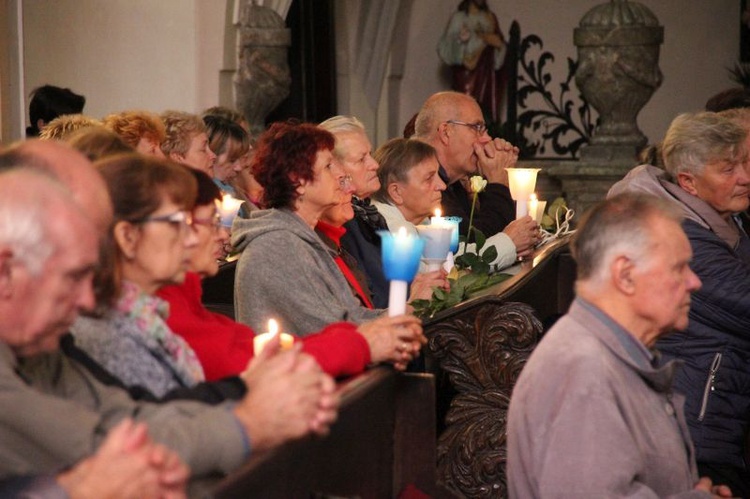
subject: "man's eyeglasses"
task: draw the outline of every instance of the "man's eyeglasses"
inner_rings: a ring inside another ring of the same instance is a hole
[[[218,230],[221,226],[221,214],[217,212],[209,218],[199,218],[193,217],[192,220],[193,226],[197,225],[201,225],[213,228]]]
[[[149,216],[139,219],[130,221],[133,223],[138,224],[157,222],[168,223],[180,230],[184,231],[188,229],[188,227],[192,226],[194,222],[191,213],[186,211],[178,211],[170,214],[158,216]]]
[[[449,120],[445,122],[447,123],[456,125],[465,126],[471,128],[480,136],[487,131],[487,126],[484,122],[469,123],[457,120]]]

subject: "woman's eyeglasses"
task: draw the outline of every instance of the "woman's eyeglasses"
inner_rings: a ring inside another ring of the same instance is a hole
[[[193,217],[192,222],[193,226],[197,225],[201,225],[212,228],[218,230],[221,226],[221,214],[217,212],[212,216],[208,218],[199,218]]]
[[[170,214],[157,216],[149,216],[139,219],[130,221],[131,223],[142,224],[155,222],[168,223],[179,230],[185,231],[194,224],[194,220],[190,212],[186,211],[178,211]]]

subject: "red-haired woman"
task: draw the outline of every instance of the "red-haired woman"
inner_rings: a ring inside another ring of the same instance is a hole
[[[239,320],[257,331],[264,331],[269,318],[278,319],[284,331],[300,336],[319,330],[332,323],[346,320],[369,328],[370,321],[387,325],[389,333],[398,337],[402,352],[409,355],[417,354],[423,339],[418,321],[410,316],[395,318],[380,318],[383,310],[371,310],[361,305],[334,260],[335,252],[322,243],[314,229],[324,211],[340,202],[344,194],[341,184],[345,176],[343,170],[333,159],[334,137],[328,132],[311,124],[276,123],[260,137],[252,167],[254,176],[264,188],[263,205],[269,209],[253,212],[248,220],[236,220],[233,229],[233,246],[242,252],[238,264],[235,282],[235,309]]]
[[[217,260],[223,246],[227,242],[228,232],[221,226],[216,203],[222,197],[219,189],[208,176],[193,169],[198,185],[198,194],[193,213],[193,228],[198,241],[197,245],[190,255],[189,272],[184,283],[163,288],[156,294],[169,303],[170,314],[167,323],[173,331],[184,338],[196,353],[201,363],[208,382],[235,375],[244,371],[254,354],[253,341],[255,334],[249,327],[206,309],[201,302],[201,278],[216,275],[219,270]],[[403,346],[387,319],[378,319],[358,326],[347,322],[338,322],[328,325],[318,334],[309,334],[303,338],[303,351],[313,356],[325,372],[336,377],[356,374],[364,370],[368,364],[390,361],[403,365],[410,356],[399,354],[398,348]]]

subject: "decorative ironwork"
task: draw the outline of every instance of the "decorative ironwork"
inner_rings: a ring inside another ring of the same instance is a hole
[[[507,488],[505,472],[507,412],[512,389],[529,355],[540,339],[543,328],[530,306],[513,302],[501,304],[494,303],[470,309],[429,329],[429,350],[439,362],[441,369],[447,373],[457,392],[446,416],[446,427],[438,441],[438,477],[443,484],[465,497],[507,497]]]
[[[509,75],[508,104],[508,121],[504,128],[503,136],[508,137],[521,151],[520,156],[524,159],[539,157],[549,152],[550,145],[555,157],[568,157],[576,159],[581,146],[589,142],[595,127],[590,107],[579,91],[575,100],[572,94],[574,86],[573,82],[578,62],[568,58],[568,72],[564,81],[559,84],[559,94],[555,95],[552,89],[553,79],[548,67],[555,59],[552,53],[545,51],[543,41],[539,36],[532,34],[521,39],[519,23],[513,22],[510,32],[509,55],[512,71]],[[528,108],[528,101],[536,98],[545,105],[544,109]],[[538,58],[534,61],[533,56],[538,51]]]

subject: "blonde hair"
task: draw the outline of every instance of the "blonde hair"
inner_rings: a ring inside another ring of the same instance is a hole
[[[164,123],[166,134],[165,138],[161,143],[162,152],[168,157],[172,152],[181,156],[186,155],[189,149],[192,138],[201,133],[206,133],[206,128],[204,122],[196,115],[179,111],[165,111],[161,116]]]
[[[64,140],[74,132],[80,129],[90,127],[99,127],[103,126],[102,122],[95,118],[80,114],[70,114],[59,116],[48,123],[41,131],[39,138],[43,140]]]

